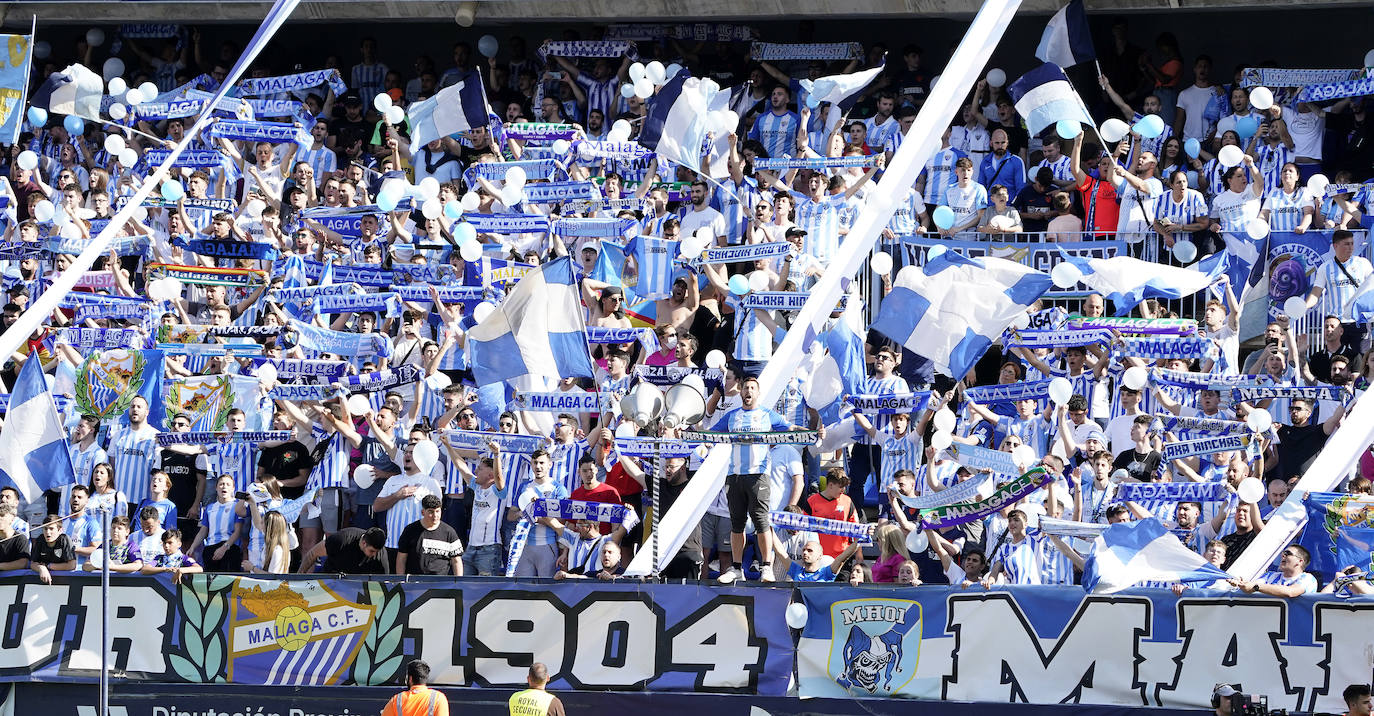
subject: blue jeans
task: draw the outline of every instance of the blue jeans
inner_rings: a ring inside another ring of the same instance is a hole
[[[503,548],[497,543],[467,548],[462,557],[465,576],[498,576],[503,574],[502,564]]]

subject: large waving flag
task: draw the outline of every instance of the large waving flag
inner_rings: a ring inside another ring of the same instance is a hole
[[[874,81],[885,70],[885,61],[873,68],[853,73],[834,75],[819,78],[814,81],[803,79],[799,81],[799,85],[808,92],[808,103],[813,99],[817,106],[821,103],[831,103],[825,121],[825,132],[832,130],[853,103],[850,99]]]
[[[1072,0],[1053,16],[1045,28],[1035,54],[1038,59],[1064,67],[1070,67],[1096,58],[1095,52],[1082,0]]]
[[[17,143],[23,121],[26,94],[29,77],[28,71],[32,63],[32,37],[28,35],[0,35],[0,39],[10,51],[0,55],[0,142],[12,144]]]
[[[457,82],[439,91],[435,96],[411,105],[407,112],[411,131],[411,151],[412,155],[431,141],[479,127],[487,126],[491,114],[479,70],[472,70],[460,75]]]
[[[1267,238],[1257,241],[1232,233],[1224,233],[1225,248],[1198,261],[1194,268],[1203,273],[1219,275],[1224,272],[1227,276],[1241,306],[1266,292],[1261,290],[1267,282],[1266,263],[1259,258],[1268,254]]]
[[[527,376],[548,378],[554,380],[572,376],[593,377],[593,368],[588,348],[577,281],[569,259],[565,257],[543,265],[520,280],[501,305],[479,324],[468,331],[474,377],[479,385],[511,380]]]
[[[1152,517],[1134,522],[1119,522],[1108,527],[1095,539],[1093,550],[1086,561],[1082,582],[1085,591],[1097,593],[1114,593],[1144,581],[1169,582],[1209,582],[1228,579],[1230,575],[1206,561],[1201,555],[1189,549],[1156,518]]]
[[[686,71],[681,71],[660,88],[649,101],[648,111],[638,138],[638,143],[665,158],[699,172],[703,152],[709,132],[707,118],[720,88],[711,80],[692,77]],[[721,177],[728,175],[728,168],[723,161],[711,163],[712,176]]]
[[[52,397],[44,378],[40,361],[31,358],[23,364],[11,395],[3,428],[0,432],[0,485],[14,486],[27,503],[41,498],[44,492],[74,482],[74,471],[68,450],[66,436]]]
[[[1060,251],[1065,261],[1076,266],[1082,274],[1080,281],[1113,302],[1120,317],[1126,315],[1139,303],[1146,298],[1176,299],[1191,295],[1211,285],[1225,268],[1220,264],[1211,267],[1210,271],[1204,272],[1188,268],[1167,266],[1126,256],[1120,256],[1104,259],[1076,257]]]
[[[1058,65],[1047,62],[1025,74],[1007,88],[1018,114],[1026,118],[1027,128],[1032,135],[1037,135],[1060,120],[1068,120],[1092,126],[1093,121],[1082,100]]]
[[[890,339],[931,360],[939,371],[961,380],[991,344],[1021,314],[1051,287],[1050,276],[1018,263],[993,257],[967,258],[953,251],[947,251],[922,266],[907,266],[898,273],[891,293],[883,299],[878,318],[871,327]]]
[[[100,105],[104,86],[102,77],[80,64],[72,64],[62,71],[51,74],[45,82],[33,93],[30,103],[34,106],[46,109],[49,113],[72,115],[94,119],[100,118]]]

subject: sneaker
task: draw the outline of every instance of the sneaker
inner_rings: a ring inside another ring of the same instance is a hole
[[[764,564],[762,568],[759,581],[767,583],[772,583],[776,581],[773,569],[773,565],[769,564]]]
[[[740,575],[738,570],[732,566],[732,567],[721,573],[717,579],[718,582],[724,584],[733,584],[738,579]]]

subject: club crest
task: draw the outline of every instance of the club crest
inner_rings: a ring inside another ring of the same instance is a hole
[[[92,414],[105,421],[122,414],[127,410],[133,398],[140,393],[144,385],[144,373],[146,358],[138,351],[118,349],[91,354],[84,360],[78,370],[75,388],[75,400],[82,414]]]
[[[855,694],[884,696],[899,692],[915,677],[920,647],[922,612],[919,602],[902,599],[857,599],[834,602],[831,606],[832,634],[828,671],[838,684]]]

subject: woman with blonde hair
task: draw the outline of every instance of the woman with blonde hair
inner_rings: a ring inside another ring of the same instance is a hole
[[[873,581],[879,583],[891,583],[896,581],[901,564],[909,559],[905,542],[905,533],[894,523],[884,523],[875,530],[873,540],[879,549],[879,557],[872,566],[872,573]]]
[[[271,511],[264,516],[265,527],[264,546],[265,559],[261,568],[245,558],[243,567],[254,574],[284,574],[289,573],[291,558],[290,526],[281,512]]]

